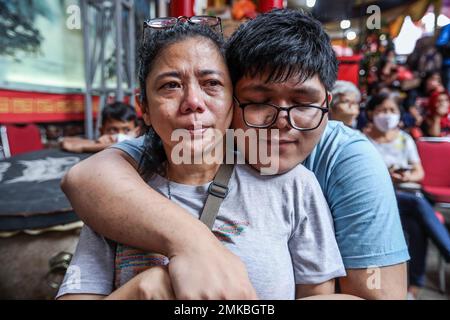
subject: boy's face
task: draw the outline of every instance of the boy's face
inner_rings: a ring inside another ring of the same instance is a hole
[[[100,133],[101,131],[101,135],[109,134],[110,135],[119,134],[124,134],[126,135],[131,133],[136,127],[135,121],[121,121],[113,119],[107,119],[101,128]]]
[[[266,83],[267,74],[262,74],[253,78],[246,76],[240,79],[235,86],[235,95],[241,104],[252,102],[255,103],[268,103],[276,105],[283,108],[301,104],[302,105],[326,106],[324,102],[327,98],[329,102],[332,96],[327,91],[317,75],[300,84],[295,77],[283,83]],[[287,112],[283,110],[279,114],[274,124],[269,129],[267,127],[269,139],[264,140],[268,145],[269,150],[272,143],[279,143],[278,173],[282,173],[288,171],[306,159],[318,142],[326,126],[328,118],[326,113],[316,129],[309,131],[300,131],[291,127],[288,122],[288,118]],[[236,103],[232,125],[234,129],[251,130],[258,130],[247,126],[243,118],[243,111]],[[270,130],[279,129],[279,138],[275,141],[271,141],[270,136]],[[244,146],[240,146],[241,150],[244,148],[247,159],[249,155],[249,148],[248,143]],[[312,119],[312,121],[319,124],[320,118]],[[258,169],[263,166],[259,164],[253,166]],[[318,112],[316,117],[321,117],[322,112]]]

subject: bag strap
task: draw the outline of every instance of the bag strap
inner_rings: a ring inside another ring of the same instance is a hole
[[[220,167],[213,181],[210,185],[208,189],[208,196],[200,217],[200,220],[204,223],[212,230],[215,220],[220,208],[222,202],[227,195],[229,190],[228,185],[232,174],[234,169],[234,164],[227,164],[223,163]]]

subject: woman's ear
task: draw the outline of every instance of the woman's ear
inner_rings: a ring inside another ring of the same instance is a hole
[[[136,96],[136,103],[139,107],[142,113],[142,117],[144,121],[147,126],[151,126],[151,123],[147,101],[143,101],[140,93],[137,93]]]

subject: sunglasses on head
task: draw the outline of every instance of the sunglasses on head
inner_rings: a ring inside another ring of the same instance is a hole
[[[177,23],[184,23],[204,25],[210,27],[216,31],[220,31],[221,35],[223,33],[221,21],[221,17],[211,16],[193,16],[191,17],[181,16],[179,17],[166,17],[150,19],[144,22],[144,32],[146,28],[158,29],[156,30],[166,29],[174,27]]]

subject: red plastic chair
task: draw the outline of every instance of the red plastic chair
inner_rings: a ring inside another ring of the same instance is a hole
[[[422,182],[422,190],[425,196],[433,202],[436,210],[440,210],[437,214],[441,221],[445,224],[445,220],[449,221],[449,218],[445,219],[445,211],[450,212],[450,139],[446,138],[420,138],[417,142],[418,150],[424,170],[425,174],[424,180]],[[439,274],[441,291],[445,293],[445,260],[441,257]]]
[[[1,140],[3,147],[5,157],[8,157],[23,153],[40,150],[43,149],[40,130],[35,124],[29,124],[25,125],[7,125],[1,126]]]
[[[429,199],[436,203],[437,206],[445,208],[450,208],[450,139],[446,138],[421,138],[417,141],[417,145],[422,164],[425,172],[425,176],[422,182],[422,187],[425,194]]]

